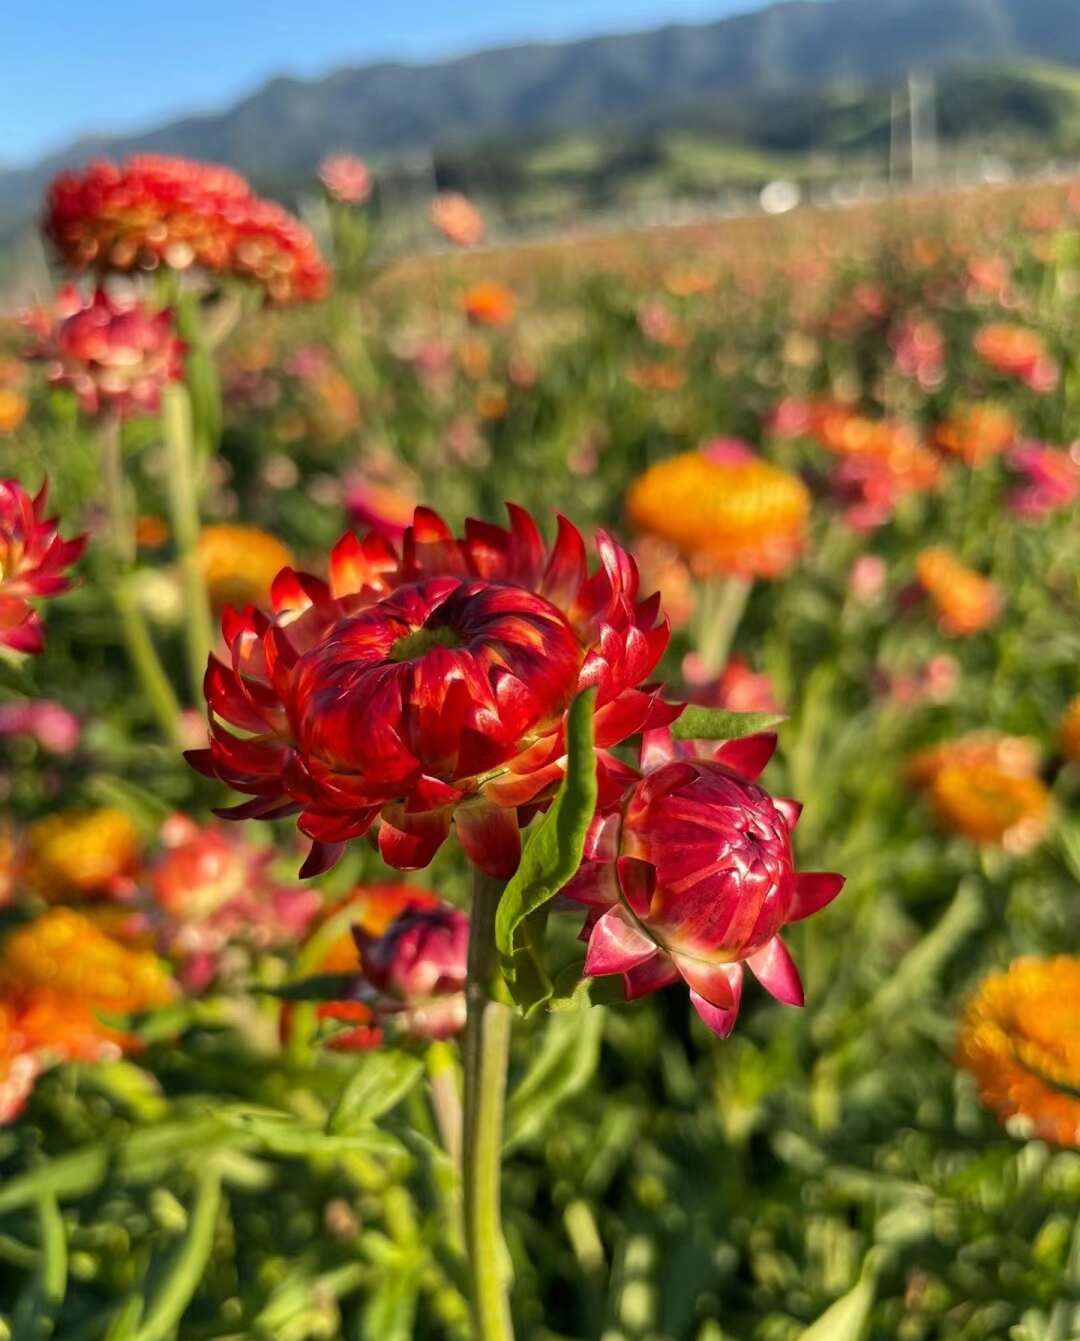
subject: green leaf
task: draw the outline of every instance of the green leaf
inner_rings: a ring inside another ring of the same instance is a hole
[[[372,1126],[343,1133],[330,1134],[322,1127],[303,1122],[288,1114],[270,1110],[255,1111],[238,1107],[219,1111],[217,1116],[232,1129],[249,1137],[260,1146],[271,1153],[287,1157],[332,1156],[355,1153],[390,1159],[401,1157],[405,1151],[398,1140]]]
[[[800,1336],[798,1341],[862,1341],[867,1329],[875,1300],[877,1270],[881,1257],[880,1250],[874,1250],[867,1256],[858,1282],[849,1292],[836,1301],[808,1328]]]
[[[505,1148],[510,1149],[527,1141],[542,1129],[548,1118],[560,1104],[586,1087],[596,1070],[603,1027],[603,1011],[590,1009],[587,1005],[576,1011],[569,1011],[553,1016],[547,1026],[540,1051],[513,1092],[507,1108],[507,1133]]]
[[[38,1198],[37,1213],[41,1253],[41,1266],[20,1297],[13,1320],[12,1341],[44,1341],[53,1335],[59,1311],[63,1304],[67,1289],[68,1261],[66,1232],[55,1196],[49,1192]]]
[[[205,1168],[200,1176],[190,1217],[188,1233],[176,1253],[169,1271],[149,1304],[144,1320],[135,1335],[134,1341],[166,1341],[175,1334],[175,1330],[197,1289],[210,1258],[221,1199],[221,1181],[218,1169],[213,1165]]]
[[[359,1341],[410,1341],[414,1334],[414,1324],[421,1273],[421,1264],[413,1254],[394,1254],[398,1260],[380,1267],[378,1284],[365,1306],[359,1329]]]
[[[360,1059],[357,1069],[346,1085],[328,1120],[327,1131],[332,1134],[348,1134],[374,1121],[399,1103],[418,1081],[423,1071],[423,1064],[419,1059],[400,1052],[372,1052]]]
[[[691,705],[687,707],[671,727],[672,736],[677,740],[704,740],[723,741],[741,738],[763,732],[772,730],[787,719],[784,714],[763,712],[734,712],[722,709],[705,708]]]
[[[81,1151],[55,1158],[29,1173],[13,1178],[0,1189],[0,1215],[32,1203],[41,1197],[50,1195],[60,1199],[78,1198],[92,1192],[104,1178],[109,1164],[108,1152],[104,1146],[91,1146]]]
[[[518,869],[502,894],[496,918],[496,941],[502,969],[511,996],[525,1014],[537,1009],[551,995],[551,982],[543,961],[543,947],[547,902],[574,876],[582,860],[586,834],[596,808],[597,786],[593,732],[596,689],[589,689],[580,694],[571,706],[566,726],[567,759],[565,776],[550,808],[530,832]]]
[[[334,974],[318,974],[275,988],[262,987],[253,985],[251,989],[283,1000],[300,1001],[346,1001],[352,999],[357,979],[357,973],[338,973]]]

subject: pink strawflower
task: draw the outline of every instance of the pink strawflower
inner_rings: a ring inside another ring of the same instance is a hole
[[[19,735],[30,736],[44,749],[53,754],[69,754],[77,747],[81,734],[81,726],[77,717],[59,703],[51,700],[25,700],[0,705],[0,737]]]
[[[433,908],[410,909],[400,913],[381,936],[373,936],[359,927],[354,928],[354,936],[361,958],[361,980],[370,990],[377,1019],[393,1019],[413,1036],[431,1039],[445,1039],[459,1032],[465,1022],[466,1004],[464,991],[467,974],[469,919],[462,911],[443,903]]]
[[[54,596],[68,590],[73,583],[64,573],[81,555],[86,543],[86,536],[65,541],[60,537],[57,520],[45,517],[47,484],[43,484],[37,495],[31,497],[15,479],[2,479],[0,483],[0,646],[20,652],[37,653],[42,650],[44,640],[42,619],[29,604],[29,598]]]
[[[319,164],[318,175],[328,194],[339,203],[356,205],[364,202],[370,197],[373,185],[370,171],[366,163],[359,157],[351,153],[341,152],[328,155]]]
[[[1007,454],[1006,461],[1022,478],[1021,484],[1007,493],[1007,506],[1016,516],[1033,520],[1073,505],[1080,494],[1080,466],[1073,454],[1038,442],[1026,441],[1015,445]]]

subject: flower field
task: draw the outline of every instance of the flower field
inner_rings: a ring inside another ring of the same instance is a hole
[[[1080,1331],[1080,185],[1014,187],[498,249],[474,203],[450,192],[431,202],[424,250],[394,257],[381,237],[378,175],[346,154],[323,162],[301,221],[228,169],[156,156],[96,165],[56,180],[41,207],[56,288],[0,324],[0,1337],[14,1341],[950,1341],[1078,1341]]]

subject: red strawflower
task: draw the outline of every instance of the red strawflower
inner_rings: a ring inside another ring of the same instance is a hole
[[[28,598],[56,595],[70,588],[71,580],[62,572],[80,557],[86,543],[86,536],[65,541],[59,536],[57,520],[44,517],[48,485],[44,484],[33,498],[14,479],[2,479],[0,483],[0,646],[21,652],[39,653],[43,646],[43,621],[28,603]]]
[[[77,270],[92,268],[100,273],[166,267],[182,270],[194,265],[215,273],[233,273],[262,282],[271,298],[281,301],[321,297],[328,285],[328,273],[309,231],[280,207],[257,197],[245,179],[226,167],[162,155],[138,155],[119,165],[102,159],[92,163],[84,170],[61,173],[49,187],[42,229],[66,265]]]
[[[376,1018],[396,1017],[407,1032],[418,1037],[433,1039],[449,1038],[463,1029],[466,1014],[465,987],[467,975],[469,919],[463,912],[445,903],[432,908],[408,910],[400,914],[381,936],[373,937],[359,927],[353,930],[361,961],[361,981],[373,989]]]
[[[398,552],[384,535],[344,536],[330,556],[330,583],[285,568],[272,586],[273,615],[225,610],[223,630],[230,665],[212,656],[204,685],[211,712],[211,747],[188,756],[195,767],[254,799],[225,813],[235,818],[300,815],[299,828],[316,842],[303,873],[312,874],[334,863],[346,842],[367,832],[378,817],[383,860],[401,870],[426,866],[448,835],[452,820],[469,857],[483,871],[503,879],[515,870],[520,852],[519,822],[547,803],[564,772],[564,716],[575,694],[596,686],[596,737],[602,769],[608,768],[607,748],[648,727],[664,724],[678,713],[643,684],[668,644],[669,628],[659,617],[659,597],[638,602],[639,578],[633,559],[602,532],[596,538],[602,569],[590,576],[581,533],[560,517],[558,539],[549,551],[529,514],[509,504],[510,529],[470,520],[459,540],[435,513],[419,507]]]
[[[778,933],[786,925],[815,913],[838,894],[844,882],[840,875],[795,873],[790,837],[802,807],[795,801],[773,798],[755,782],[775,748],[776,736],[767,733],[723,743],[710,758],[693,757],[688,748],[677,746],[666,729],[647,733],[642,750],[642,773],[625,794],[619,810],[594,821],[582,868],[562,893],[591,908],[582,936],[589,940],[584,972],[590,976],[622,973],[627,1000],[633,999],[683,979],[700,1018],[722,1038],[732,1031],[740,1007],[744,962],[771,994],[784,1003],[802,1005],[803,993],[798,972]]]
[[[183,344],[175,334],[170,311],[151,312],[135,299],[117,300],[100,288],[87,300],[71,285],[58,294],[55,323],[34,355],[46,360],[50,382],[73,389],[85,413],[93,415],[107,410],[124,418],[157,412],[164,386],[183,377]]]

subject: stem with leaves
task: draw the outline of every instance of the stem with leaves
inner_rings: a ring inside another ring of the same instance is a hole
[[[509,1257],[502,1234],[500,1202],[503,1119],[511,1029],[510,1007],[491,999],[491,990],[498,973],[495,937],[495,919],[503,884],[475,873],[468,958],[467,1015],[463,1044],[464,1082],[463,1177],[465,1238],[476,1341],[512,1341],[513,1335],[508,1293]]]

